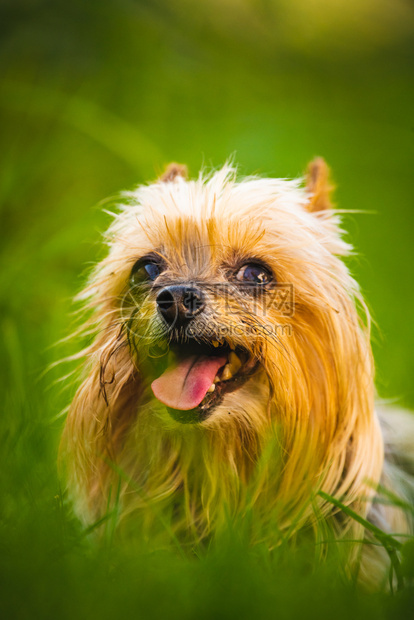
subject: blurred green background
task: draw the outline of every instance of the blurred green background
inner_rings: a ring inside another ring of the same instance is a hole
[[[99,236],[109,221],[97,203],[121,190],[156,177],[170,159],[186,163],[194,176],[202,165],[219,166],[232,154],[243,172],[289,177],[301,175],[310,159],[321,154],[331,166],[337,187],[335,198],[338,207],[363,212],[345,216],[345,228],[358,253],[350,262],[376,320],[373,339],[379,394],[406,406],[414,406],[413,239],[413,63],[414,5],[408,0],[139,0],[2,0],[0,7],[0,106],[1,128],[0,173],[0,306],[1,310],[0,377],[3,411],[0,422],[2,448],[0,456],[2,511],[0,538],[3,577],[8,595],[0,601],[16,618],[60,613],[59,596],[67,606],[67,616],[90,617],[95,605],[81,615],[86,594],[81,586],[101,560],[74,554],[51,569],[48,560],[66,537],[62,532],[71,522],[61,505],[55,467],[57,441],[63,420],[56,415],[71,399],[55,381],[64,371],[60,368],[43,375],[48,365],[74,349],[70,345],[52,346],[71,331],[71,299],[83,284],[85,269],[103,253]],[[220,570],[214,563],[194,574],[184,565],[188,581],[203,578],[202,570],[227,574],[230,566],[224,562]],[[190,617],[196,607],[191,585],[179,591]],[[236,580],[243,592],[249,580],[241,569]],[[76,593],[66,601],[63,584],[69,582]],[[98,570],[95,586],[100,592],[106,582]],[[101,604],[101,613],[109,616],[113,607]],[[175,591],[176,583],[167,579],[167,589]],[[158,582],[147,578],[150,592]],[[49,599],[52,582],[57,592]]]

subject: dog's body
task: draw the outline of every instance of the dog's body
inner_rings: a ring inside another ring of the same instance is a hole
[[[206,179],[186,182],[182,168],[171,166],[164,178],[129,195],[109,231],[109,254],[97,267],[83,296],[93,313],[86,326],[96,338],[84,353],[88,360],[87,375],[70,409],[63,439],[70,488],[78,513],[88,524],[101,518],[116,500],[121,518],[150,533],[162,510],[168,514],[175,535],[184,540],[202,540],[221,528],[228,518],[253,512],[252,539],[265,539],[270,547],[278,544],[281,535],[295,536],[298,532],[333,533],[338,539],[364,539],[364,526],[335,508],[328,495],[390,532],[407,532],[410,527],[402,510],[373,502],[378,483],[398,494],[403,491],[393,485],[398,475],[384,467],[384,436],[374,406],[374,390],[369,328],[359,314],[367,317],[359,290],[340,257],[349,254],[350,246],[342,240],[337,216],[331,208],[326,165],[319,159],[310,166],[307,187],[303,190],[297,181],[253,178],[237,182],[232,167],[226,167]],[[362,563],[363,578],[370,578],[376,560],[369,549]],[[414,438],[412,419],[405,417],[404,434]],[[358,550],[350,545],[350,566],[356,561]]]

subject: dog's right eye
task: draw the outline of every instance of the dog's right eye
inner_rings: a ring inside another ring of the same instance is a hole
[[[137,285],[146,281],[154,281],[158,276],[161,272],[161,268],[157,263],[152,260],[141,260],[136,262],[131,272],[130,280],[133,285]]]

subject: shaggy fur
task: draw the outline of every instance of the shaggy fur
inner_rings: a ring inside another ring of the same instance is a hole
[[[322,159],[309,166],[306,188],[297,180],[250,178],[237,181],[235,170],[229,165],[209,176],[187,181],[185,167],[172,164],[160,180],[126,194],[107,234],[109,253],[96,267],[81,298],[91,311],[85,327],[94,340],[80,355],[86,358],[84,379],[70,408],[62,442],[62,455],[66,465],[70,493],[79,516],[88,524],[101,519],[116,502],[120,523],[150,537],[162,513],[167,515],[172,531],[181,541],[205,541],[228,521],[252,512],[252,540],[275,546],[282,537],[313,533],[317,540],[328,536],[351,540],[370,537],[359,524],[317,493],[323,491],[390,532],[407,532],[410,527],[402,510],[373,502],[379,482],[400,495],[398,468],[385,462],[384,434],[374,407],[373,365],[369,337],[369,317],[357,285],[342,260],[352,249],[342,238],[338,216],[330,205],[328,171]],[[239,347],[258,363],[253,375],[236,390],[228,391],[209,415],[195,424],[180,424],[152,394],[149,362],[167,353],[172,334],[157,310],[156,294],[164,286],[196,283],[207,299],[205,310],[192,321],[194,336],[199,343],[222,337],[233,347]],[[366,581],[378,579],[386,571],[377,548],[349,544],[349,566]],[[275,278],[270,291],[263,287],[261,296],[242,291],[233,277],[240,265],[252,263],[264,264]],[[156,281],[132,286],[129,274],[138,258],[154,254],[164,266]],[[291,285],[292,296],[285,305],[268,303],[272,295],[285,284]],[[403,434],[414,437],[411,418],[397,419]],[[395,436],[387,448],[388,456],[399,441]]]

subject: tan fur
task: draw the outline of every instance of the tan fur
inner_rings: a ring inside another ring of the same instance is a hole
[[[252,541],[265,539],[269,547],[277,545],[281,535],[296,536],[302,532],[326,530],[341,538],[355,539],[364,537],[363,528],[316,494],[320,489],[338,499],[364,517],[369,515],[376,486],[384,477],[384,439],[374,407],[373,365],[369,339],[369,319],[358,288],[340,257],[348,255],[351,247],[342,240],[338,217],[329,207],[329,186],[326,164],[320,160],[310,166],[308,185],[304,190],[298,181],[253,178],[237,181],[234,169],[228,166],[207,177],[188,182],[179,174],[168,173],[164,179],[175,183],[154,183],[131,192],[127,205],[121,206],[107,235],[109,250],[107,257],[96,267],[81,297],[92,312],[85,329],[96,336],[85,352],[85,377],[70,408],[62,442],[62,455],[66,464],[69,488],[79,516],[88,524],[104,516],[118,492],[120,524],[151,536],[161,511],[170,514],[174,534],[184,541],[200,541],[220,530],[228,518],[253,513]],[[196,281],[205,284],[209,303],[208,323],[220,329],[250,324],[252,332],[241,329],[231,339],[261,361],[259,371],[238,390],[228,394],[207,421],[197,425],[181,425],[173,420],[152,394],[143,370],[145,360],[163,340],[163,330],[151,290],[137,306],[125,304],[129,275],[136,260],[150,251],[162,256],[168,268],[159,277],[159,284]],[[272,268],[279,282],[293,284],[295,312],[289,317],[278,308],[265,309],[262,300],[247,310],[236,290],[227,305],[209,282],[227,283],[225,266],[253,258],[263,260]],[[388,510],[387,519],[390,530],[408,527],[399,513]],[[281,327],[276,336],[266,335],[261,328],[268,324]],[[354,565],[360,549],[349,544],[350,567]],[[126,326],[133,327],[135,351]],[[374,578],[365,567],[365,579]]]
[[[330,195],[333,189],[334,189],[329,180],[329,169],[323,158],[317,157],[308,165],[306,183],[306,188],[309,193],[310,197],[308,206],[308,210],[313,212],[329,210],[332,209],[332,204],[330,199]]]

